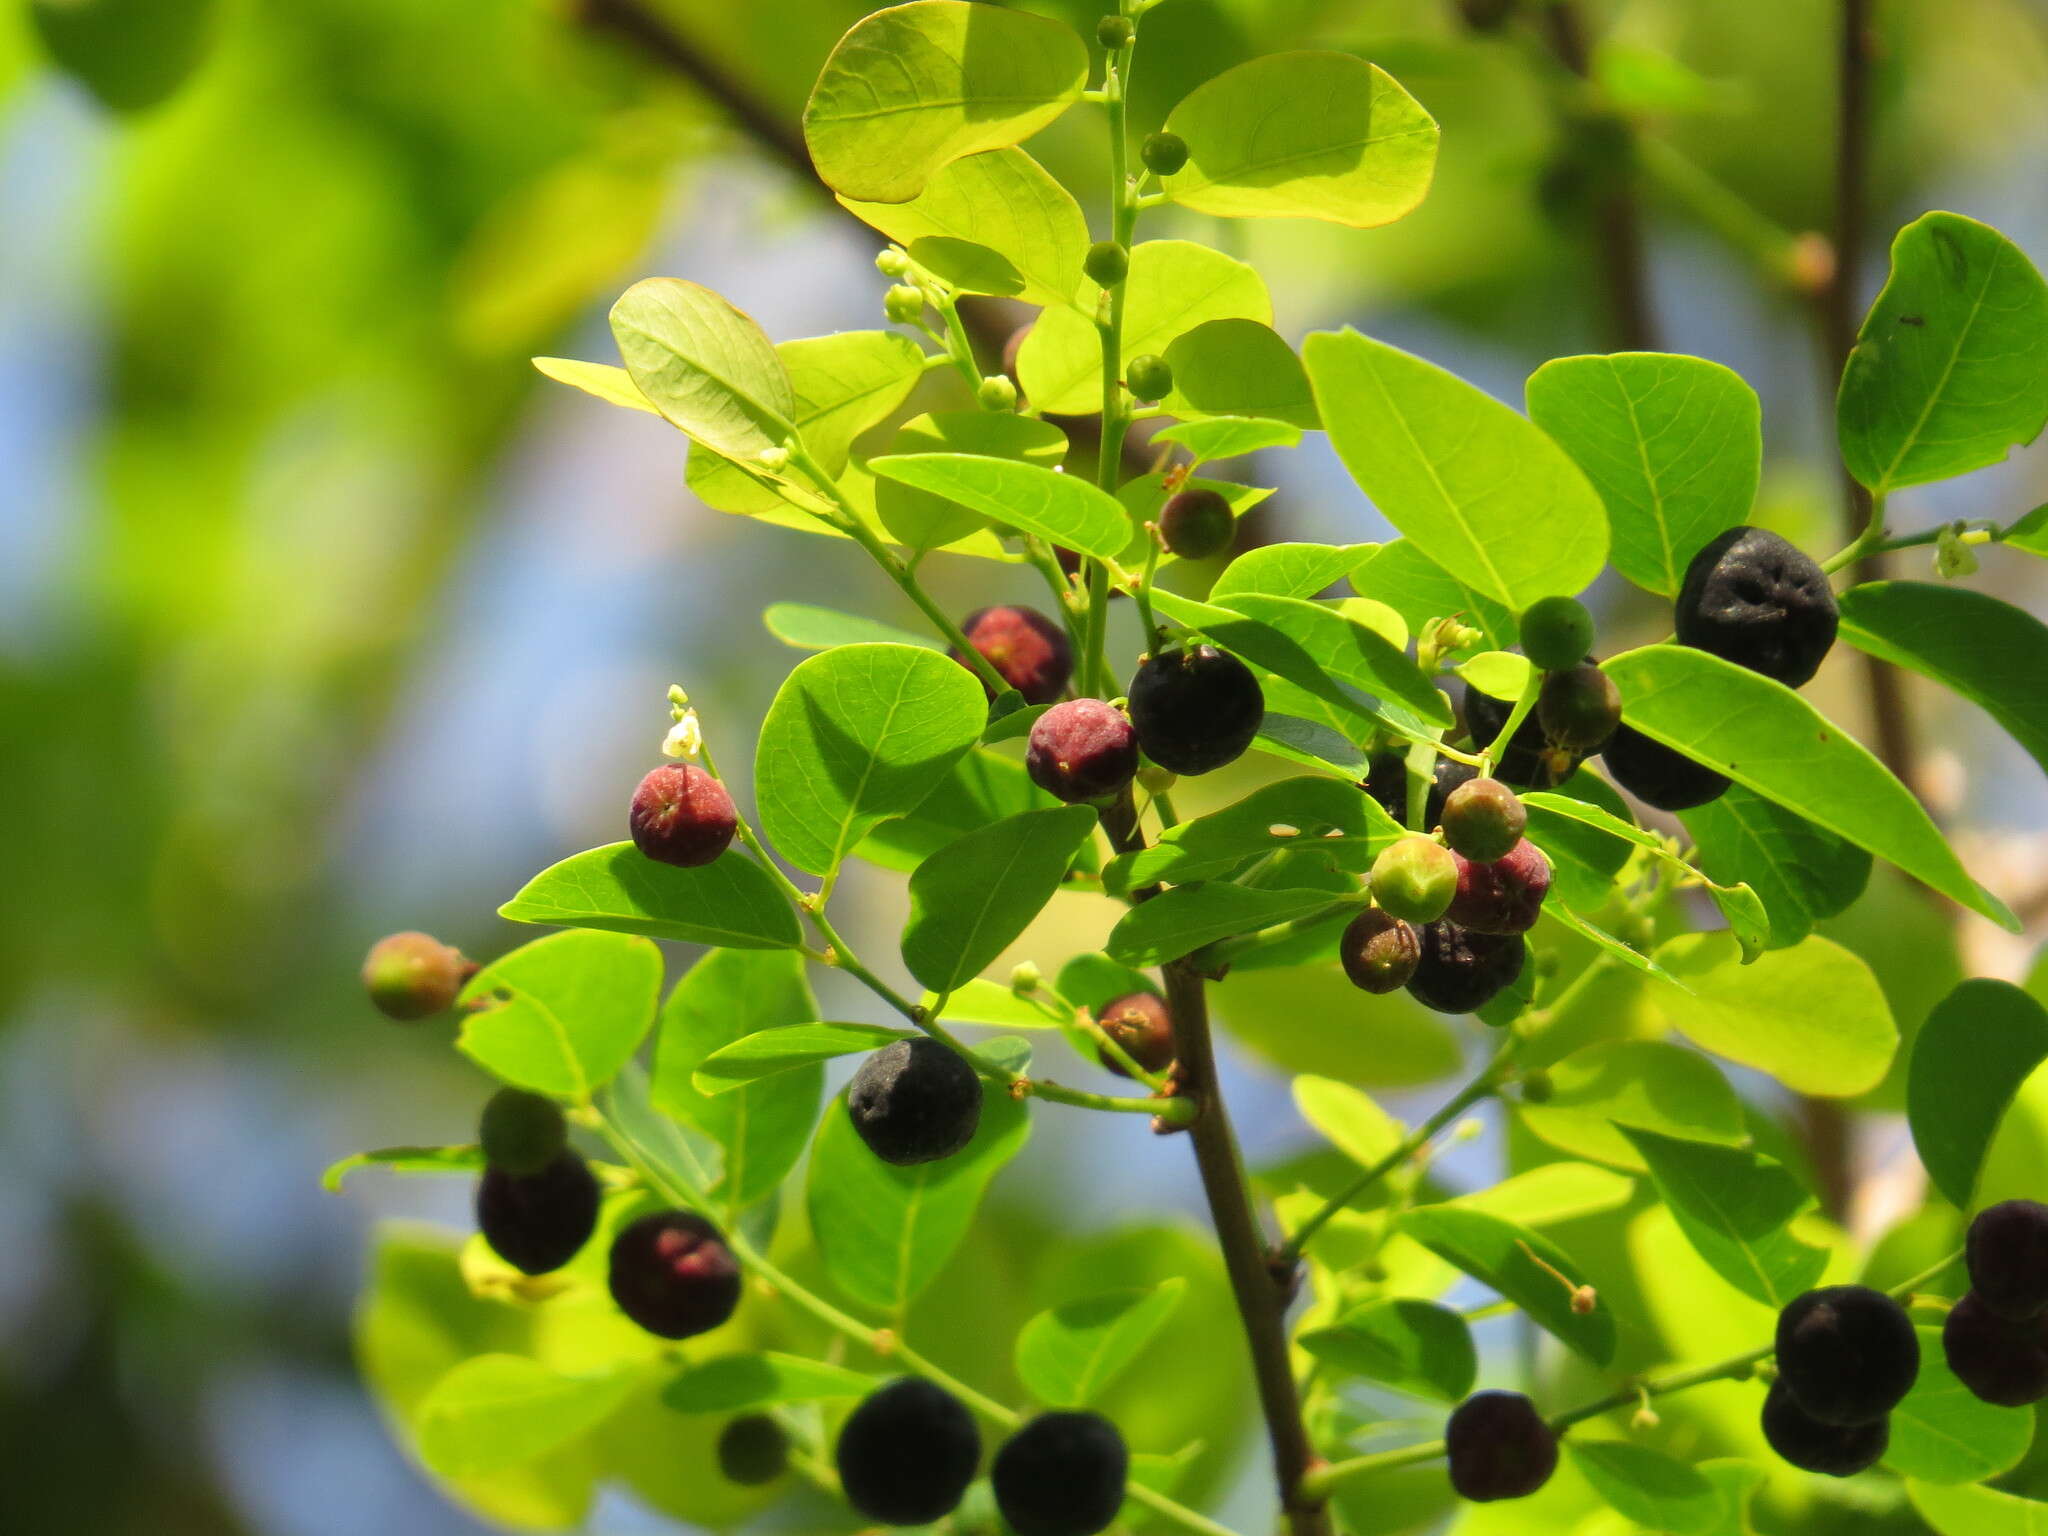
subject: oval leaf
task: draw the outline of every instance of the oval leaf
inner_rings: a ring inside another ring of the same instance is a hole
[[[1767,947],[1784,948],[1805,939],[1819,920],[1840,914],[1864,892],[1872,865],[1871,853],[1737,784],[1709,804],[1681,813],[1681,821],[1696,843],[1699,869],[1711,879],[1729,886],[1746,885],[1754,890],[1767,918]]]
[[[1689,1464],[1648,1448],[1617,1441],[1574,1439],[1567,1441],[1568,1452],[1587,1481],[1608,1505],[1639,1527],[1674,1536],[1710,1536],[1725,1528],[1726,1500],[1721,1489]]]
[[[1627,1040],[1598,1043],[1569,1054],[1549,1068],[1552,1095],[1542,1103],[1522,1100],[1516,1114],[1533,1134],[1560,1150],[1634,1173],[1647,1172],[1643,1157],[1624,1132],[1633,1128],[1733,1146],[1746,1138],[1747,1128],[1740,1102],[1718,1067],[1698,1052],[1660,1041]]]
[[[1429,1250],[1522,1308],[1534,1322],[1596,1365],[1606,1365],[1613,1357],[1616,1340],[1614,1318],[1603,1305],[1581,1315],[1571,1310],[1571,1290],[1585,1283],[1583,1274],[1554,1243],[1527,1228],[1482,1212],[1445,1206],[1428,1206],[1409,1211],[1399,1219],[1397,1228]]]
[[[580,853],[539,873],[498,914],[517,922],[613,931],[732,948],[794,947],[801,943],[801,931],[791,903],[762,867],[747,855],[730,850],[708,865],[688,870],[649,859],[628,841]]]
[[[1114,959],[1132,966],[1156,965],[1183,956],[1215,940],[1247,933],[1328,909],[1334,903],[1331,891],[1304,889],[1264,890],[1229,884],[1203,884],[1174,888],[1130,910],[1113,928],[1105,949]]]
[[[1080,1408],[1091,1402],[1136,1359],[1178,1308],[1186,1289],[1186,1280],[1174,1276],[1149,1289],[1118,1291],[1068,1302],[1034,1316],[1019,1333],[1014,1356],[1018,1378],[1034,1397],[1051,1408]]]
[[[909,888],[910,910],[901,941],[902,957],[911,973],[932,992],[947,993],[980,973],[1025,930],[1058,889],[1071,862],[1096,826],[1096,813],[1086,805],[1028,811],[971,832],[934,853],[912,873]]]
[[[662,1390],[662,1403],[679,1413],[731,1413],[783,1404],[863,1397],[880,1384],[877,1378],[828,1363],[780,1353],[766,1352],[722,1356],[684,1370]]]
[[[2026,1454],[2034,1438],[2035,1414],[2028,1408],[2004,1408],[1981,1401],[1948,1367],[1939,1327],[1918,1327],[1922,1365],[1912,1388],[1890,1415],[1891,1439],[1883,1463],[1895,1472],[1930,1484],[1955,1485],[1982,1482],[2014,1468]]]
[[[508,953],[476,974],[463,989],[460,1002],[470,1010],[463,1019],[457,1046],[503,1081],[545,1093],[585,1096],[612,1078],[630,1060],[652,1023],[662,976],[661,953],[644,938],[587,930],[573,930],[539,939]]]
[[[598,1426],[622,1404],[635,1385],[637,1372],[623,1367],[588,1376],[562,1375],[525,1356],[486,1352],[459,1363],[431,1389],[417,1411],[418,1450],[423,1461],[441,1476],[458,1477],[516,1466],[578,1438]]]
[[[1104,559],[1115,558],[1130,541],[1130,527],[1118,500],[1085,480],[1038,464],[950,453],[889,455],[870,460],[868,467],[876,475],[957,503],[1007,527]]]
[[[1983,978],[1964,981],[1934,1008],[1915,1040],[1907,1078],[1907,1116],[1918,1154],[1935,1186],[1959,1208],[1969,1208],[1983,1161],[2006,1111],[2026,1079],[2048,1056],[2048,1010],[2023,990],[2003,981]]]
[[[1436,1304],[1411,1298],[1376,1299],[1346,1313],[1335,1324],[1303,1333],[1297,1341],[1308,1353],[1339,1371],[1373,1380],[1411,1394],[1454,1403],[1469,1395],[1477,1376],[1477,1359],[1468,1324],[1458,1312]]]
[[[785,441],[794,430],[796,399],[782,360],[757,323],[712,290],[680,279],[651,277],[630,287],[611,310],[611,327],[632,382],[663,416],[693,439],[728,459],[750,460]]]
[[[700,1094],[720,1095],[750,1083],[849,1054],[864,1053],[912,1036],[917,1032],[859,1023],[794,1023],[753,1033],[711,1052],[695,1065],[690,1081]]]
[[[1743,1148],[1661,1135],[1653,1131],[1624,1127],[1621,1131],[1646,1162],[1653,1182],[1696,1252],[1731,1285],[1758,1301],[1779,1308],[1813,1285],[1827,1266],[1828,1253],[1793,1236],[1788,1223],[1813,1203],[1812,1195],[1776,1160]]]

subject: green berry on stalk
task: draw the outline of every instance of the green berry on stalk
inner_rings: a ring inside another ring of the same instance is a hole
[[[1164,130],[1147,135],[1141,148],[1141,157],[1147,168],[1157,176],[1166,177],[1174,175],[1185,166],[1189,153],[1187,144],[1180,135]]]
[[[1197,560],[1206,559],[1223,552],[1229,547],[1235,532],[1235,518],[1229,503],[1219,491],[1204,487],[1195,487],[1178,491],[1166,501],[1157,520],[1162,542],[1167,550],[1182,559]]]
[[[567,1126],[561,1110],[554,1101],[538,1093],[510,1087],[499,1090],[487,1103],[480,1118],[479,1137],[487,1166],[518,1176],[534,1175],[549,1164],[566,1146]]]
[[[444,1011],[455,1004],[463,983],[474,969],[459,952],[424,933],[410,931],[389,935],[372,946],[361,968],[362,981],[374,1006],[388,1017],[403,1022],[416,1021]]]
[[[1084,258],[1084,272],[1098,286],[1105,289],[1112,288],[1123,281],[1128,271],[1129,259],[1126,247],[1115,241],[1101,241],[1091,245]]]
[[[1454,852],[1472,861],[1489,862],[1507,855],[1521,840],[1527,823],[1527,810],[1515,792],[1501,781],[1491,778],[1472,778],[1454,788],[1442,804],[1441,827],[1447,844]]]
[[[1400,838],[1380,853],[1371,869],[1370,886],[1375,903],[1389,915],[1411,923],[1431,923],[1444,916],[1458,889],[1458,867],[1452,852],[1429,837],[1413,834]]]
[[[1097,25],[1097,40],[1105,51],[1116,52],[1129,45],[1135,37],[1135,26],[1128,17],[1118,14],[1102,16]]]
[[[1126,383],[1135,399],[1147,403],[1156,402],[1172,392],[1173,376],[1169,363],[1155,354],[1143,354],[1131,359],[1126,366]]]
[[[902,324],[913,323],[921,317],[925,306],[924,294],[915,285],[897,284],[890,287],[885,294],[884,309],[886,318],[892,322]]]
[[[787,1469],[790,1444],[788,1434],[774,1418],[761,1413],[739,1415],[727,1423],[717,1440],[716,1451],[721,1472],[729,1481],[742,1486],[759,1486],[773,1481]]]
[[[1520,620],[1522,647],[1529,660],[1541,670],[1553,673],[1577,666],[1592,647],[1594,636],[1593,620],[1587,609],[1573,597],[1553,596],[1541,599],[1524,611]]]
[[[982,409],[993,412],[1014,410],[1018,400],[1017,388],[1013,381],[1003,374],[985,376],[977,390],[977,400]]]

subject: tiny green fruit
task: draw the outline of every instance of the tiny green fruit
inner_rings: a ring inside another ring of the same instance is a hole
[[[1157,520],[1161,538],[1166,549],[1181,559],[1198,560],[1210,558],[1227,550],[1235,534],[1235,518],[1229,503],[1219,491],[1205,487],[1196,487],[1178,491],[1166,501]]]
[[[1511,788],[1495,778],[1473,778],[1457,786],[1444,800],[1441,825],[1447,845],[1456,853],[1476,862],[1489,862],[1504,856],[1520,842],[1527,823],[1527,809]]]
[[[1017,387],[1010,378],[1002,374],[985,376],[977,390],[977,400],[982,409],[993,412],[1011,411],[1015,409],[1018,399]]]
[[[1128,17],[1118,14],[1102,16],[1097,25],[1097,40],[1105,51],[1116,52],[1130,45],[1135,36],[1135,26]]]
[[[790,1446],[788,1433],[768,1414],[752,1413],[734,1417],[721,1431],[716,1448],[720,1470],[729,1481],[742,1486],[759,1486],[773,1481],[786,1471]]]
[[[1380,852],[1369,875],[1372,894],[1378,906],[1392,916],[1411,923],[1430,923],[1444,916],[1457,892],[1458,872],[1456,861],[1450,850],[1425,836],[1409,834]]]
[[[1147,136],[1141,148],[1141,158],[1149,170],[1159,177],[1167,177],[1175,174],[1185,166],[1189,152],[1185,140],[1177,134],[1160,130]]]
[[[912,323],[920,318],[926,304],[921,290],[909,284],[897,284],[890,287],[885,294],[884,301],[885,316],[893,323],[905,324]]]
[[[1595,631],[1592,617],[1584,605],[1573,597],[1551,596],[1539,600],[1523,612],[1520,623],[1523,650],[1535,666],[1544,671],[1563,671],[1579,665],[1592,646]]]
[[[1163,358],[1153,354],[1143,354],[1131,359],[1126,366],[1126,384],[1135,398],[1142,402],[1156,402],[1172,392],[1173,378],[1171,367]]]
[[[1128,271],[1129,260],[1126,248],[1116,241],[1102,241],[1091,245],[1084,259],[1084,272],[1091,280],[1104,289],[1112,288],[1123,281]]]
[[[550,1163],[566,1146],[567,1128],[563,1113],[554,1101],[538,1093],[510,1087],[499,1090],[487,1103],[480,1118],[479,1138],[488,1166],[518,1176],[534,1175]]]

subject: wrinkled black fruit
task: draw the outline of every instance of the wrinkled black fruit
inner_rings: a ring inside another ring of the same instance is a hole
[[[905,1377],[885,1385],[866,1397],[847,1419],[836,1447],[836,1466],[848,1501],[860,1515],[888,1526],[915,1526],[937,1521],[956,1508],[979,1466],[981,1438],[971,1414],[951,1393],[921,1378]]]
[[[1816,561],[1778,535],[1759,528],[1742,526],[1727,530],[1699,552],[1689,564],[1676,605],[1676,634],[1680,643],[1707,651],[1794,688],[1812,679],[1837,636],[1838,609],[1826,576]]]
[[[991,1480],[999,1510],[1018,1536],[1094,1536],[1113,1522],[1124,1500],[1129,1460],[1125,1441],[1111,1421],[1091,1412],[1045,1412],[1026,1423],[1002,1445],[993,1462]]]
[[[1519,978],[1526,959],[1526,942],[1520,935],[1504,936],[1475,933],[1446,920],[1425,925],[1420,931],[1421,951],[1415,972],[1407,984],[1408,993],[1426,1006],[1441,1013],[1460,1014],[1476,1011]]]
[[[1973,1290],[1988,1309],[2011,1320],[2028,1319],[2048,1310],[2048,1205],[2016,1198],[1987,1208],[1973,1220],[1967,1237],[1966,1258]]]
[[[1034,783],[1064,802],[1079,803],[1114,796],[1130,782],[1138,769],[1139,753],[1135,731],[1125,714],[1097,699],[1075,699],[1051,706],[1033,725],[1027,745],[1026,768]]]
[[[1919,1339],[1903,1306],[1885,1293],[1859,1285],[1838,1285],[1810,1291],[1794,1299],[1780,1312],[1775,1339],[1779,1378],[1809,1417],[1829,1425],[1859,1425],[1883,1419],[1910,1390],[1919,1370]]]
[[[1150,657],[1139,669],[1131,685],[1128,700],[1130,716],[1145,755],[1160,766],[1179,775],[1200,775],[1224,766],[1243,754],[1258,730],[1264,711],[1263,691],[1249,669],[1239,660],[1206,644]]]
[[[479,1138],[487,1166],[520,1176],[535,1174],[550,1164],[566,1145],[567,1125],[559,1106],[543,1095],[511,1087],[500,1089],[487,1103],[480,1118]]]
[[[980,1121],[983,1086],[970,1065],[955,1051],[926,1035],[894,1042],[869,1056],[855,1074],[848,1089],[847,1106],[853,1126],[865,1144],[885,1162],[903,1167],[938,1160],[955,1154],[970,1142]]]
[[[773,1481],[785,1471],[788,1463],[789,1437],[778,1421],[765,1414],[748,1414],[732,1419],[722,1430],[716,1445],[716,1452],[721,1472],[729,1481],[744,1486],[757,1486]]]
[[[1528,1398],[1520,1393],[1493,1390],[1477,1392],[1466,1399],[1451,1413],[1445,1433],[1449,1475],[1457,1495],[1474,1503],[1525,1497],[1538,1491],[1554,1472],[1558,1459],[1557,1438]]]
[[[1408,984],[1415,973],[1421,957],[1421,939],[1416,927],[1379,909],[1373,907],[1360,912],[1345,928],[1339,940],[1339,957],[1349,980],[1360,989],[1375,995],[1389,994]]]
[[[1514,732],[1494,768],[1494,776],[1514,789],[1548,789],[1563,781],[1578,766],[1579,756],[1552,747],[1533,708]],[[1495,738],[1513,711],[1514,703],[1491,696],[1467,683],[1463,692],[1463,714],[1474,751],[1484,750]]]
[[[1406,758],[1404,753],[1391,751],[1373,754],[1370,761],[1365,790],[1397,823],[1407,826],[1407,804]],[[1450,794],[1461,785],[1477,778],[1477,770],[1469,765],[1438,756],[1431,787],[1426,798],[1423,831],[1435,827],[1443,820]]]
[[[1975,1291],[1965,1295],[1950,1311],[1943,1327],[1944,1355],[1951,1370],[1975,1396],[1989,1403],[2009,1407],[2028,1406],[2048,1396],[2048,1315],[2015,1321],[1995,1313]]]
[[[489,1168],[480,1180],[476,1200],[477,1224],[488,1245],[499,1257],[528,1275],[539,1275],[559,1268],[575,1256],[595,1230],[599,1209],[599,1185],[580,1156],[566,1149],[537,1174],[524,1177]]]
[[[1834,1425],[1821,1422],[1805,1412],[1781,1379],[1771,1386],[1760,1417],[1763,1433],[1772,1450],[1786,1462],[1805,1471],[1846,1478],[1874,1466],[1885,1454],[1889,1441],[1889,1420],[1884,1417],[1860,1425]]]
[[[742,1285],[739,1265],[715,1225],[694,1213],[674,1209],[641,1217],[618,1232],[610,1252],[609,1285],[614,1302],[640,1327],[661,1337],[680,1340],[707,1332],[728,1321],[740,1301]]]
[[[1717,799],[1730,787],[1731,781],[1719,772],[1697,762],[1623,724],[1617,728],[1602,750],[1602,761],[1613,782],[1652,807],[1670,812],[1692,809]]]

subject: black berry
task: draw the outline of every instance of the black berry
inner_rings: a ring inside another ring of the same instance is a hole
[[[1533,709],[1516,729],[1494,767],[1494,777],[1516,789],[1546,789],[1556,786],[1577,767],[1577,755],[1551,747]],[[1463,694],[1464,717],[1474,750],[1483,750],[1491,745],[1515,708],[1512,702],[1498,699],[1466,683]]]
[[[882,1386],[861,1402],[842,1427],[836,1451],[836,1466],[848,1501],[862,1516],[885,1525],[912,1526],[935,1522],[956,1508],[980,1464],[981,1439],[971,1414],[951,1393],[921,1378],[906,1377]]]
[[[1624,724],[1615,731],[1602,750],[1602,761],[1615,783],[1653,808],[1671,812],[1693,809],[1717,799],[1731,786],[1728,777],[1664,745]]]
[[[1985,1307],[2011,1321],[2035,1317],[2048,1308],[2048,1204],[2015,1199],[1986,1208],[1972,1222],[1966,1242],[1966,1259],[1973,1289]]]
[[[1406,754],[1399,752],[1381,752],[1371,757],[1365,790],[1398,824],[1407,825]],[[1437,826],[1442,820],[1450,795],[1460,785],[1477,777],[1476,768],[1440,755],[1436,760],[1432,783],[1427,795],[1423,823],[1425,829]]]
[[[1138,991],[1110,1001],[1099,1011],[1097,1023],[1141,1068],[1154,1073],[1163,1072],[1174,1060],[1176,1048],[1171,1016],[1162,998],[1148,991]],[[1130,1074],[1107,1052],[1100,1054],[1104,1066],[1121,1077]]]
[[[1781,1379],[1772,1385],[1764,1404],[1761,1419],[1763,1434],[1774,1452],[1789,1464],[1807,1471],[1838,1477],[1850,1477],[1878,1463],[1889,1446],[1889,1421],[1884,1417],[1859,1425],[1831,1425],[1815,1419],[1806,1413]]]
[[[955,1154],[971,1141],[981,1116],[983,1088],[980,1079],[960,1054],[927,1035],[896,1041],[869,1056],[855,1074],[847,1091],[847,1107],[853,1126],[865,1144],[885,1162],[903,1167],[938,1160]]]
[[[1548,674],[1540,689],[1535,715],[1550,745],[1582,757],[1599,751],[1621,723],[1622,703],[1618,688],[1598,666],[1586,663]]]
[[[961,627],[964,635],[1011,688],[1015,689],[1031,704],[1051,704],[1064,689],[1072,673],[1071,642],[1060,625],[1035,609],[1022,605],[1000,605],[971,612]]]
[[[628,820],[634,845],[648,858],[679,867],[698,867],[712,862],[726,850],[734,837],[737,821],[732,799],[722,784],[703,768],[687,764],[665,764],[649,772],[635,791]]]
[[[1989,1403],[2010,1407],[2028,1406],[2048,1396],[2048,1316],[2016,1321],[1999,1315],[1974,1291],[1965,1295],[1950,1311],[1943,1327],[1943,1348],[1949,1368],[1975,1396]]]
[[[1017,1536],[1095,1536],[1114,1521],[1123,1502],[1129,1466],[1128,1450],[1118,1429],[1105,1418],[1090,1412],[1055,1411],[1038,1415],[1015,1432],[997,1451],[990,1478],[999,1510]]]
[[[1185,140],[1178,134],[1160,131],[1148,135],[1141,146],[1141,158],[1148,169],[1158,176],[1165,177],[1175,174],[1185,166],[1189,152]]]
[[[1374,902],[1392,916],[1412,923],[1427,923],[1444,916],[1456,893],[1458,881],[1457,857],[1434,839],[1418,834],[1408,834],[1381,850],[1372,867],[1369,883]]]
[[[1518,979],[1526,960],[1526,941],[1519,936],[1500,936],[1471,932],[1447,920],[1428,924],[1420,930],[1420,956],[1415,973],[1406,985],[1411,996],[1433,1010],[1453,1014],[1473,1013]]]
[[[1555,1471],[1558,1458],[1557,1438],[1526,1395],[1490,1389],[1472,1394],[1452,1412],[1444,1436],[1450,1480],[1459,1497],[1478,1503],[1529,1496],[1539,1490]]]
[[[1229,503],[1219,491],[1204,487],[1196,487],[1177,492],[1166,501],[1159,515],[1158,524],[1162,541],[1166,549],[1181,558],[1192,560],[1207,559],[1229,548],[1235,531],[1235,518]]]
[[[479,1229],[486,1242],[499,1257],[529,1276],[557,1270],[577,1254],[596,1229],[601,1194],[596,1179],[576,1152],[565,1150],[537,1174],[522,1177],[497,1169],[487,1169],[478,1186],[475,1206]]]
[[[1025,762],[1031,780],[1060,800],[1072,803],[1096,800],[1115,795],[1130,783],[1138,768],[1139,753],[1136,732],[1126,715],[1098,699],[1076,699],[1055,705],[1035,722],[1029,737]]]
[[[1263,693],[1249,669],[1239,660],[1206,644],[1153,656],[1140,667],[1129,689],[1129,713],[1143,751],[1154,763],[1178,775],[1199,775],[1227,765],[1244,752],[1257,732],[1264,715]]]
[[[1523,612],[1519,624],[1522,650],[1534,666],[1546,672],[1560,672],[1575,667],[1591,649],[1594,637],[1594,625],[1591,615],[1580,601],[1567,596],[1551,596],[1539,600]]]
[[[544,1169],[566,1146],[567,1127],[562,1112],[555,1102],[542,1095],[510,1087],[499,1090],[487,1103],[480,1118],[479,1137],[487,1166],[515,1175],[532,1175]]]
[[[374,1006],[388,1017],[406,1023],[444,1012],[454,1004],[466,979],[475,969],[459,952],[424,933],[409,931],[390,935],[378,941],[367,954],[361,969],[362,982]]]
[[[668,1339],[683,1339],[707,1332],[728,1321],[740,1301],[742,1284],[738,1263],[715,1226],[695,1213],[673,1210],[643,1216],[619,1231],[610,1251],[609,1284],[613,1300],[630,1319],[649,1332]]]
[[[1456,869],[1456,891],[1448,907],[1448,919],[1474,932],[1497,935],[1520,934],[1534,927],[1551,884],[1551,868],[1545,856],[1525,838],[1498,860],[1482,863],[1451,853]]]
[[[1455,787],[1445,799],[1439,824],[1451,851],[1468,859],[1484,862],[1502,858],[1520,842],[1527,823],[1527,810],[1512,789],[1495,779],[1474,777]]]
[[[1812,1290],[1794,1299],[1781,1311],[1776,1330],[1776,1357],[1780,1380],[1809,1417],[1828,1425],[1860,1425],[1883,1419],[1910,1389],[1919,1371],[1919,1339],[1904,1308],[1889,1295],[1863,1286],[1843,1285]]]
[[[1374,907],[1360,912],[1345,928],[1339,940],[1339,958],[1350,981],[1362,990],[1377,995],[1389,994],[1408,984],[1420,963],[1421,939],[1413,925]]]
[[[1173,389],[1173,376],[1171,368],[1163,357],[1148,353],[1131,358],[1126,366],[1126,385],[1136,400],[1149,403],[1165,398]]]
[[[1724,532],[1699,552],[1688,566],[1676,606],[1676,634],[1680,643],[1704,650],[1795,688],[1811,680],[1836,638],[1839,612],[1825,573],[1813,559],[1775,533],[1741,525]]]
[[[765,1414],[748,1414],[731,1419],[721,1432],[716,1445],[716,1452],[721,1472],[729,1481],[744,1486],[758,1486],[775,1480],[787,1469],[790,1444],[788,1434],[776,1420]]]

